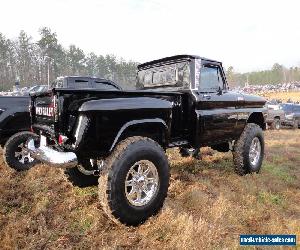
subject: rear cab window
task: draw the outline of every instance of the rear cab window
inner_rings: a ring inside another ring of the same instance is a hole
[[[188,89],[190,85],[190,65],[188,61],[181,62],[175,62],[163,65],[152,66],[152,67],[145,69],[139,70],[137,76],[137,88],[140,89],[148,88],[171,87],[176,87],[186,89]]]
[[[90,86],[89,80],[78,79],[77,81],[77,78],[74,82],[74,87],[77,88],[89,88]]]

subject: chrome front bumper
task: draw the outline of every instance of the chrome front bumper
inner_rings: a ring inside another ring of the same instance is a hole
[[[35,144],[33,139],[28,140],[27,144],[27,148],[32,157],[48,165],[59,168],[72,168],[78,165],[78,162],[76,154],[72,152],[60,152],[55,150],[51,148],[46,145],[45,140],[42,140],[42,136],[41,138],[41,143],[40,147],[36,148]]]

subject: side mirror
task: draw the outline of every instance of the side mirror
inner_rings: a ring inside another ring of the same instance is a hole
[[[222,95],[223,93],[223,91],[221,87],[219,86],[217,93],[218,95]]]

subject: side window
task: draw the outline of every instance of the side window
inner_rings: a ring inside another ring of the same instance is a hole
[[[295,111],[296,113],[300,113],[300,106],[299,105],[295,105]]]
[[[223,80],[221,76],[221,73],[218,67],[210,66],[205,66],[205,65],[201,68],[200,73],[200,79],[199,90],[202,91],[213,92],[218,90],[219,88],[223,89]]]
[[[74,84],[75,86],[73,87],[78,88],[89,88],[89,81],[87,80],[75,80],[75,84]]]
[[[151,71],[149,71],[145,73],[144,78],[144,85],[147,85],[145,86],[150,85],[152,84],[153,75],[153,72]]]
[[[289,112],[293,112],[293,106],[291,105],[286,105],[286,110]]]

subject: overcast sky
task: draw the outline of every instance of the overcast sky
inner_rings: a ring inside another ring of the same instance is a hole
[[[94,52],[98,54],[114,54],[125,59],[141,62],[177,54],[194,54],[222,61],[226,67],[231,65],[237,70],[242,72],[269,68],[276,62],[289,66],[300,66],[300,0],[279,1],[275,0],[205,0],[85,0],[0,0],[1,11],[0,18],[0,32],[9,38],[15,38],[22,29],[38,40],[38,29],[43,26],[47,26],[57,33],[59,41],[66,47],[73,43],[87,52]]]

